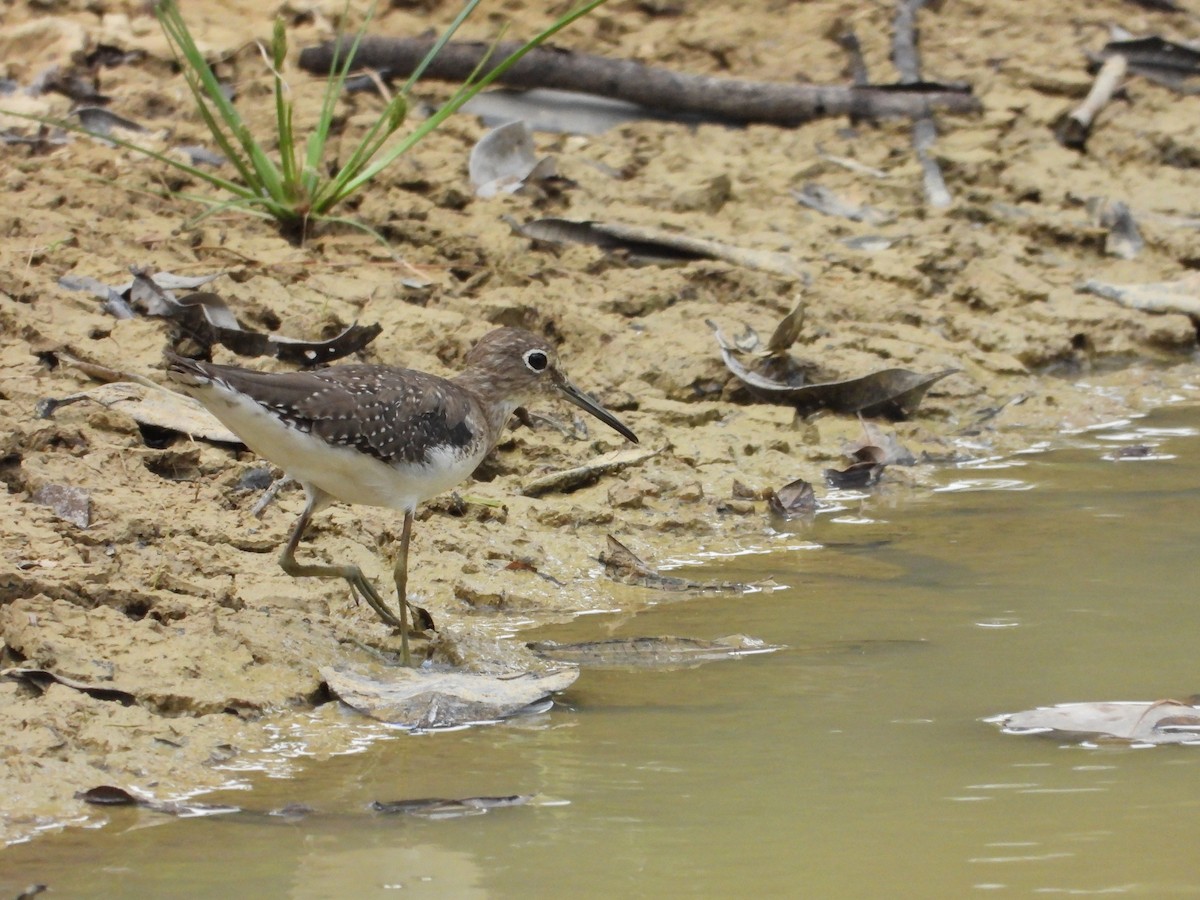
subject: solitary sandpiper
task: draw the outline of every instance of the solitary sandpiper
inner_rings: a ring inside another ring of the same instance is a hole
[[[465,370],[449,379],[414,370],[378,365],[346,365],[308,372],[272,373],[205,363],[169,354],[169,374],[259,455],[273,462],[304,487],[308,501],[290,534],[279,562],[290,576],[343,577],[386,623],[400,630],[404,665],[412,665],[408,643],[407,558],[414,512],[417,504],[453,487],[470,475],[496,444],[512,412],[540,395],[557,393],[636,443],[638,437],[614,416],[572,384],[560,368],[555,351],[545,339],[519,328],[502,328],[486,334],[467,355]],[[398,618],[356,565],[306,565],[298,563],[294,553],[313,515],[335,501],[402,510],[404,518],[394,577],[399,600]]]

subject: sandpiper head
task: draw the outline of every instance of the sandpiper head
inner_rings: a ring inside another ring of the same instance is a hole
[[[465,360],[467,367],[485,378],[489,393],[523,402],[540,394],[557,394],[596,417],[632,442],[637,443],[636,435],[607,410],[573,385],[562,370],[556,353],[548,340],[523,329],[507,327],[495,330],[484,336],[468,353]]]

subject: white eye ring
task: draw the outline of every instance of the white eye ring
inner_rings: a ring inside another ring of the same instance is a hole
[[[523,359],[528,368],[532,371],[540,373],[548,368],[549,362],[549,357],[544,351],[537,349],[533,349],[528,351],[523,355]]]

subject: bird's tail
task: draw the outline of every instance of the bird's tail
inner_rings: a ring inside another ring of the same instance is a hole
[[[206,386],[212,383],[213,378],[205,363],[179,355],[168,349],[164,355],[167,365],[167,375],[173,380],[182,385],[195,387]]]

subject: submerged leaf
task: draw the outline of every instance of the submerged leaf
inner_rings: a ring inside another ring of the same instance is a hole
[[[375,801],[370,804],[370,809],[383,814],[404,814],[433,819],[454,818],[473,815],[481,815],[492,809],[525,805],[533,799],[533,795],[512,795],[508,796],[483,796],[458,799],[428,798],[394,801]]]
[[[607,535],[607,552],[600,554],[599,561],[604,565],[606,575],[616,582],[666,591],[751,591],[753,586],[739,583],[717,582],[700,583],[674,576],[660,574],[612,536]]]
[[[692,667],[708,662],[777,651],[781,646],[767,644],[761,640],[738,634],[709,641],[675,636],[624,638],[561,644],[553,641],[530,642],[527,646],[544,657],[561,662],[567,662],[586,668],[661,668]]]

